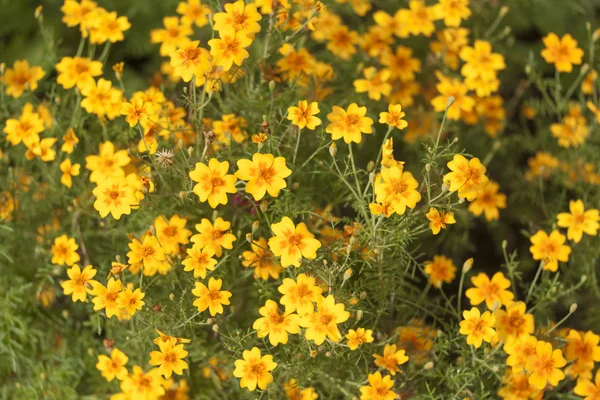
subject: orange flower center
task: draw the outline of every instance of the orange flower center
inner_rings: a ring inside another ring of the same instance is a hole
[[[274,313],[270,315],[269,319],[272,324],[276,325],[280,325],[284,320],[283,316],[282,316],[277,313]]]
[[[259,177],[264,180],[267,181],[269,181],[275,174],[275,172],[273,168],[271,167],[267,168],[260,169],[259,173]]]
[[[109,196],[111,199],[116,200],[119,196],[119,191],[114,191],[114,190],[109,192]]]
[[[211,180],[211,184],[213,187],[214,188],[220,187],[225,185],[225,183],[222,178],[217,177],[213,177]]]
[[[209,299],[210,299],[213,301],[219,300],[220,298],[220,292],[217,290],[210,290],[208,294]]]
[[[220,230],[213,230],[212,233],[212,240],[215,241],[221,238],[225,232]]]
[[[299,246],[302,241],[302,236],[297,234],[289,237],[288,241],[291,247],[292,246]]]
[[[201,50],[197,48],[189,48],[184,50],[185,57],[184,58],[188,61],[194,61],[198,59],[201,53]]]
[[[352,115],[347,115],[346,120],[346,124],[348,127],[349,128],[354,127],[359,124],[358,123],[360,119],[359,120],[359,116],[351,114]]]
[[[178,231],[178,228],[175,226],[168,226],[163,230],[163,234],[168,237],[172,237],[177,235]]]
[[[320,318],[320,322],[324,325],[329,325],[334,319],[333,315],[329,314],[322,314]]]
[[[164,354],[164,359],[165,363],[174,363],[177,361],[177,357],[176,353],[172,352],[171,352]]]
[[[261,362],[259,362],[251,365],[250,369],[250,373],[255,376],[260,376],[264,374],[266,370],[266,369],[265,365]]]
[[[83,286],[86,282],[85,276],[81,275],[80,276],[74,279],[76,285],[81,286]]]
[[[155,250],[153,247],[149,247],[143,247],[142,249],[142,253],[144,257],[152,256],[155,252]]]

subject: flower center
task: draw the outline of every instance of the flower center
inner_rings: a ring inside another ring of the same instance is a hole
[[[152,256],[155,252],[155,249],[152,247],[143,247],[142,249],[142,253],[144,257]]]
[[[119,192],[114,190],[109,192],[109,197],[114,200],[116,200],[119,196]]]
[[[272,167],[268,167],[270,168],[266,168],[260,169],[259,176],[262,179],[266,181],[269,181],[275,174],[275,172]]]
[[[215,241],[219,239],[223,236],[224,232],[219,230],[213,230],[212,233],[212,240]]]
[[[346,119],[346,123],[348,127],[353,127],[357,125],[359,121],[359,117],[356,115],[348,115]]]
[[[302,236],[300,235],[291,235],[293,236],[289,237],[288,241],[291,246],[299,246],[302,241]]]
[[[215,188],[219,187],[224,186],[225,183],[221,178],[217,177],[213,177],[211,180],[211,185]]]
[[[177,235],[178,229],[176,226],[167,226],[163,231],[163,233],[165,236],[172,237]]]

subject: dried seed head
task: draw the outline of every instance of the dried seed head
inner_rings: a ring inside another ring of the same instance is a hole
[[[156,160],[159,166],[164,168],[172,166],[174,162],[173,157],[174,159],[174,154],[172,150],[168,149],[162,149],[156,153]]]

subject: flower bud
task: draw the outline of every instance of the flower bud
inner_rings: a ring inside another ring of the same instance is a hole
[[[42,19],[43,19],[43,14],[42,16],[43,8],[43,7],[44,6],[40,5],[35,9],[34,14],[35,18]]]
[[[193,153],[193,147],[191,146],[189,147],[188,147],[187,151],[189,156],[191,157]]]
[[[353,268],[348,268],[344,273],[343,277],[343,281],[345,281],[349,279],[353,276],[354,272],[352,269]]]
[[[246,237],[246,241],[249,243],[252,243],[253,239],[252,237],[252,233],[247,233],[245,239]]]
[[[155,304],[152,309],[155,313],[161,312],[162,308],[159,304]]]
[[[448,97],[446,105],[446,110],[450,108],[454,102],[455,101],[455,97],[453,96],[449,96],[451,97]]]
[[[154,225],[151,225],[149,228],[150,233],[154,236],[156,236],[156,227],[155,229]]]
[[[505,251],[507,247],[507,240],[503,240],[502,243],[502,249]]]
[[[366,291],[362,291],[359,296],[360,299],[363,300],[367,298],[367,293]]]
[[[463,269],[463,273],[466,273],[472,268],[474,260],[473,258],[468,258],[464,263],[462,269]]]
[[[506,15],[509,11],[509,7],[508,6],[505,6],[501,7],[499,14],[502,17]]]
[[[367,165],[367,171],[370,172],[374,170],[375,166],[375,163],[372,159]]]
[[[423,367],[424,370],[429,370],[433,368],[434,364],[432,361],[430,361],[426,363]]]
[[[214,324],[212,327],[212,329],[213,331],[218,333],[219,332],[219,328],[218,324]]]
[[[329,152],[332,157],[335,157],[337,153],[337,146],[335,142],[334,142],[330,145],[329,150]]]
[[[263,200],[260,204],[260,208],[263,213],[266,213],[268,209],[268,202],[265,200]]]
[[[173,301],[174,301],[175,295],[172,293],[170,293],[169,296],[170,300]]]
[[[370,172],[369,177],[369,182],[372,184],[374,184],[376,176],[375,172],[373,171],[374,172]]]
[[[356,316],[356,320],[357,322],[361,320],[363,316],[363,310],[358,310]]]
[[[273,92],[275,88],[275,83],[276,85],[275,81],[271,80],[268,85],[270,91]]]
[[[328,350],[325,354],[326,357],[331,357],[332,353],[329,351]]]
[[[299,188],[300,186],[299,182],[296,182],[292,184],[292,189],[295,190]]]
[[[259,221],[257,220],[258,221],[254,221],[252,225],[252,234],[253,234],[258,230],[259,226]]]
[[[569,313],[573,313],[577,310],[578,306],[577,303],[574,303],[570,306]]]

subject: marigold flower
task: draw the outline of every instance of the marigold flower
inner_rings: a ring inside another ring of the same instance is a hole
[[[96,199],[94,203],[94,207],[100,214],[102,218],[106,217],[109,213],[118,221],[122,215],[129,215],[133,206],[138,205],[138,200],[135,193],[135,188],[129,185],[127,181],[122,177],[110,177],[98,184],[92,192]]]
[[[448,212],[442,211],[441,212],[435,208],[431,207],[428,213],[426,213],[426,218],[430,221],[429,226],[435,236],[442,230],[440,229],[446,229],[447,225],[456,223],[453,212],[449,211]]]
[[[440,82],[435,86],[439,93],[439,95],[432,99],[431,102],[436,112],[442,112],[447,110],[447,118],[450,120],[460,120],[462,112],[468,112],[472,111],[475,105],[475,100],[467,94],[468,90],[467,86],[459,80],[455,78],[449,78],[445,76],[440,72],[436,71],[436,76]],[[455,98],[453,102],[448,108],[448,99],[451,97]]]
[[[154,368],[146,373],[143,372],[142,368],[137,365],[133,367],[132,371],[121,383],[121,390],[128,396],[133,399],[145,399],[158,398],[166,393],[163,384],[164,380],[161,375],[158,368]]]
[[[561,234],[556,230],[552,231],[550,235],[547,235],[544,231],[540,230],[530,238],[532,245],[530,249],[534,260],[541,260],[544,264],[543,269],[556,272],[558,268],[558,262],[568,262],[571,251],[571,247],[564,244],[566,240],[565,236]]]
[[[585,142],[590,132],[588,127],[585,122],[585,119],[576,118],[572,116],[568,116],[560,123],[555,123],[550,125],[550,130],[553,137],[557,138],[559,146],[566,148],[574,147],[578,147]]]
[[[592,209],[585,211],[583,201],[579,200],[570,200],[569,205],[570,213],[563,212],[557,215],[557,226],[564,228],[568,228],[567,233],[567,238],[578,244],[581,240],[584,233],[592,236],[596,236],[600,227],[600,211],[597,209]]]
[[[55,66],[58,73],[57,82],[66,89],[69,89],[75,86],[80,90],[81,90],[90,85],[95,85],[94,77],[102,75],[102,70],[103,64],[98,61],[94,61],[88,58],[80,57],[63,57],[60,62]]]
[[[122,286],[121,281],[110,278],[107,283],[106,287],[98,282],[93,285],[93,291],[92,293],[94,297],[92,301],[94,304],[94,311],[98,311],[104,309],[107,318],[111,318],[119,313],[119,309],[117,302]],[[122,378],[118,379],[122,381]]]
[[[211,277],[209,280],[208,287],[200,282],[195,282],[195,287],[192,291],[192,294],[198,298],[192,304],[197,307],[199,312],[202,312],[209,308],[210,315],[214,316],[218,314],[222,314],[224,310],[222,305],[229,305],[230,301],[229,298],[233,295],[228,291],[221,291],[222,283],[222,279],[215,279]]]
[[[200,224],[196,224],[195,228],[199,233],[192,236],[190,240],[191,242],[196,244],[203,249],[207,247],[212,250],[217,257],[222,256],[222,249],[233,249],[233,242],[237,239],[234,235],[230,233],[230,229],[231,223],[220,218],[215,219],[214,226],[208,219],[203,218]]]
[[[130,29],[131,25],[127,17],[123,16],[118,16],[116,12],[105,12],[96,13],[96,21],[89,26],[90,32],[90,43],[95,44],[102,44],[106,42],[116,43],[124,40],[124,32]]]
[[[296,311],[298,315],[302,316],[314,312],[314,305],[321,297],[322,289],[315,284],[315,278],[302,273],[297,276],[295,281],[290,278],[284,278],[281,285],[277,289],[282,295],[280,302],[286,308],[286,313],[290,313]]]
[[[189,243],[189,238],[192,234],[191,230],[185,229],[187,220],[178,216],[180,215],[175,214],[168,220],[163,216],[158,217],[154,222],[154,226],[156,231],[156,236],[161,246],[164,250],[166,254],[173,255],[179,254],[180,246]]]
[[[86,26],[89,22],[89,17],[92,11],[94,11],[97,7],[97,3],[89,0],[82,0],[79,2],[76,0],[65,0],[63,6],[60,7],[64,15],[61,21],[69,27],[73,27],[81,24],[81,29],[83,37],[87,37],[87,31]]]
[[[316,302],[316,311],[312,313],[304,315],[300,321],[300,325],[306,328],[305,336],[307,340],[312,340],[317,345],[321,345],[327,337],[334,342],[339,342],[342,337],[337,325],[348,320],[350,313],[346,311],[343,303],[335,303],[334,295],[328,295],[327,297],[319,296]]]
[[[349,144],[353,142],[358,143],[362,142],[362,137],[361,133],[371,134],[373,121],[371,118],[365,116],[367,112],[367,107],[360,107],[355,103],[351,103],[347,110],[337,106],[333,106],[332,112],[326,116],[331,123],[326,127],[326,132],[332,134],[332,139],[337,140],[343,138],[345,142]]]
[[[64,142],[60,150],[64,152],[64,153],[71,154],[73,151],[76,144],[79,143],[79,139],[72,128],[69,128],[67,132],[62,138],[63,142]]]
[[[409,31],[412,35],[420,35],[422,34],[428,38],[435,30],[435,26],[434,22],[436,18],[436,12],[434,7],[428,7],[424,0],[410,0],[409,5],[409,13],[406,17],[405,23],[408,25]]]
[[[406,363],[409,359],[409,357],[405,355],[405,350],[397,350],[397,346],[394,344],[386,344],[383,351],[383,355],[373,354],[375,361],[375,365],[381,368],[387,369],[392,376],[395,376],[396,372],[401,372],[398,366]]]
[[[367,92],[370,99],[376,100],[380,100],[382,96],[389,96],[393,86],[388,82],[391,77],[391,72],[387,69],[383,69],[379,71],[374,67],[368,67],[363,70],[364,79],[358,79],[353,82],[355,89],[357,93],[363,93]]]
[[[362,328],[358,328],[355,330],[351,328],[345,336],[347,340],[347,344],[352,351],[355,350],[364,343],[371,343],[374,339],[372,335],[372,330]]]
[[[261,200],[267,193],[273,197],[278,197],[280,190],[288,186],[284,179],[290,176],[292,172],[286,165],[286,159],[283,157],[275,157],[271,154],[265,154],[255,153],[251,160],[241,159],[237,161],[238,170],[235,174],[236,177],[247,182],[245,190],[253,196],[256,201]]]
[[[494,316],[488,311],[481,314],[478,308],[474,307],[469,310],[463,311],[463,319],[460,323],[460,333],[467,336],[467,344],[472,345],[476,348],[480,347],[483,341],[490,343],[497,332],[492,328],[495,322]]]
[[[244,60],[250,56],[246,48],[250,46],[253,41],[242,31],[235,31],[231,28],[219,30],[219,38],[211,39],[208,43],[211,49],[210,54],[213,58],[213,63],[218,66],[222,67],[224,71],[229,71],[234,63],[238,66],[241,66]]]
[[[468,211],[477,216],[484,214],[486,220],[489,221],[497,220],[499,217],[499,209],[506,208],[506,195],[499,193],[498,194],[499,186],[496,182],[491,181],[478,193],[476,198],[468,205]]]
[[[28,160],[32,160],[37,156],[41,160],[45,162],[49,162],[55,160],[56,152],[51,147],[57,142],[58,138],[45,138],[37,142],[33,143],[28,149],[25,155]]]
[[[361,394],[360,400],[393,400],[398,398],[398,395],[390,389],[394,386],[394,382],[388,374],[383,378],[380,372],[376,372],[368,375],[368,379],[369,385],[359,387]]]
[[[72,176],[78,176],[80,173],[80,164],[72,164],[70,159],[68,158],[59,164],[60,169],[63,173],[61,176],[61,183],[70,189],[72,185]]]
[[[477,157],[467,160],[464,156],[457,154],[447,165],[451,172],[444,175],[443,180],[449,187],[450,192],[454,192],[458,191],[459,198],[465,198],[471,202],[478,196],[482,189],[487,186],[489,179],[485,176],[486,168]]]
[[[471,277],[471,281],[475,287],[467,290],[465,294],[470,301],[470,304],[474,306],[478,305],[485,301],[487,309],[497,308],[510,303],[514,299],[514,294],[508,289],[512,283],[507,279],[502,272],[498,272],[493,275],[491,280],[486,273],[479,273],[476,277]]]
[[[117,300],[117,306],[127,312],[131,317],[135,314],[137,310],[141,310],[145,302],[141,300],[145,297],[145,293],[144,293],[138,288],[134,290],[130,286],[121,291]]]
[[[566,358],[569,361],[577,360],[578,362],[591,363],[600,361],[600,346],[598,345],[600,341],[600,336],[595,334],[591,331],[581,332],[571,329],[566,339],[567,343],[564,350]]]
[[[67,270],[68,280],[61,283],[61,287],[63,288],[65,295],[72,295],[72,302],[80,301],[83,302],[86,300],[86,295],[88,291],[92,291],[87,287],[93,285],[98,282],[92,279],[96,275],[97,271],[90,265],[86,266],[82,271],[78,265],[74,264],[71,268]]]
[[[321,121],[318,117],[314,117],[320,112],[317,102],[311,102],[310,104],[305,100],[299,100],[297,108],[296,106],[292,106],[288,108],[288,112],[287,119],[291,121],[291,123],[299,127],[300,129],[307,128],[310,130],[314,130],[316,126],[321,125]]]
[[[404,171],[402,164],[383,169],[375,176],[374,189],[376,197],[376,201],[381,204],[386,203],[390,204],[398,215],[402,215],[406,212],[406,208],[414,208],[421,199],[421,194],[417,191],[418,183],[410,172]]]
[[[554,64],[557,71],[560,72],[571,72],[574,64],[577,65],[581,64],[584,53],[578,46],[578,42],[569,34],[565,34],[561,39],[554,33],[550,33],[542,39],[545,47],[540,53],[547,63]]]
[[[81,107],[85,109],[88,113],[95,114],[101,117],[105,117],[112,120],[120,114],[120,109],[122,101],[122,91],[112,87],[112,82],[101,78],[96,83],[85,86],[80,92],[85,97],[81,102]]]
[[[276,346],[280,343],[285,345],[288,341],[288,333],[292,334],[296,334],[300,332],[300,328],[299,324],[300,318],[297,314],[287,312],[280,314],[278,310],[278,304],[272,300],[267,300],[264,306],[259,309],[259,312],[263,317],[257,319],[252,326],[257,332],[258,337],[262,338],[268,335],[269,341],[271,345]]]
[[[174,52],[179,48],[184,48],[191,40],[187,37],[193,34],[193,30],[187,23],[180,23],[180,19],[175,16],[171,17],[164,17],[163,20],[164,29],[153,29],[150,33],[151,43],[161,43],[160,50],[160,55],[164,57],[168,56]]]
[[[157,329],[155,329],[156,333],[160,336],[153,340],[154,343],[158,345],[161,343],[169,342],[175,345],[175,344],[182,343],[190,343],[191,339],[180,338],[173,336],[167,335]]]
[[[188,369],[188,364],[183,359],[189,354],[184,348],[183,344],[174,345],[171,341],[158,343],[160,351],[154,351],[150,352],[150,357],[149,365],[158,366],[158,372],[166,378],[170,378],[173,372],[177,375],[182,375],[184,369]]]
[[[215,157],[209,160],[208,165],[201,163],[196,163],[194,170],[188,173],[193,182],[198,182],[193,188],[193,192],[197,194],[201,202],[208,202],[211,207],[215,208],[220,204],[228,204],[227,193],[232,194],[238,192],[235,186],[236,178],[233,174],[227,174],[229,167],[229,161],[219,162]]]
[[[591,381],[591,379],[579,379],[573,391],[577,395],[584,398],[584,400],[600,400],[600,369],[596,373],[594,382]]]
[[[440,288],[443,282],[450,283],[454,280],[455,276],[456,268],[451,259],[444,256],[439,256],[435,255],[432,261],[426,261],[424,264],[424,270],[425,274],[429,277],[429,283],[435,287]]]
[[[480,40],[476,40],[473,47],[465,46],[460,50],[459,56],[465,63],[461,69],[461,73],[464,77],[474,79],[472,78],[480,77],[484,80],[489,80],[495,78],[498,71],[505,69],[506,67],[503,56],[498,53],[492,53],[491,42]],[[474,87],[470,87],[470,89],[477,89]]]
[[[153,106],[150,102],[143,102],[143,100],[139,98],[133,99],[131,103],[127,102],[123,102],[121,108],[121,114],[124,115],[126,120],[132,128],[138,124],[138,122],[144,121],[148,119],[148,117],[154,113]]]
[[[249,268],[254,268],[254,278],[257,279],[268,280],[269,278],[278,279],[282,268],[281,264],[277,260],[271,251],[268,250],[267,240],[261,236],[258,240],[251,243],[251,247],[252,251],[245,251],[241,254],[243,259],[242,266]]]
[[[536,345],[536,353],[528,358],[525,369],[530,373],[529,379],[529,383],[540,390],[544,388],[548,382],[551,386],[557,386],[559,382],[565,378],[565,374],[559,369],[566,365],[566,361],[563,357],[561,350],[557,349],[553,349],[551,343],[542,341],[538,341]]]
[[[395,51],[393,52],[387,49],[381,53],[380,62],[386,67],[390,74],[389,77],[391,81],[398,79],[402,82],[411,82],[415,80],[415,74],[421,71],[421,61],[413,57],[413,50],[410,48],[401,45],[396,47]]]
[[[179,3],[177,7],[176,12],[181,15],[181,21],[183,24],[190,25],[194,24],[198,27],[203,27],[209,23],[208,16],[211,12],[211,8],[207,5],[201,4],[201,0],[187,0]]]
[[[300,266],[303,257],[309,259],[315,259],[317,256],[316,252],[321,246],[320,240],[314,238],[314,235],[309,231],[305,223],[299,223],[296,227],[291,219],[287,217],[283,217],[279,223],[271,224],[271,229],[275,235],[269,239],[268,243],[269,247],[275,256],[281,257],[281,266],[286,267],[292,265],[296,267]]]
[[[529,334],[525,334],[517,336],[509,336],[504,346],[504,350],[509,357],[507,359],[506,364],[511,367],[514,371],[518,372],[524,369],[527,361],[532,355],[536,354],[537,338]]]
[[[273,356],[269,355],[261,356],[261,352],[258,348],[254,347],[250,350],[245,350],[242,355],[243,359],[237,360],[234,362],[235,368],[233,375],[238,378],[241,378],[240,383],[241,388],[247,387],[249,391],[254,391],[258,385],[261,390],[265,390],[269,384],[273,381],[273,375],[269,372],[276,368],[277,364],[273,360]]]
[[[375,215],[383,215],[386,217],[384,218],[389,218],[396,212],[394,208],[391,203],[384,201],[384,202],[380,204],[376,203],[371,203],[369,204],[369,208],[372,214]]]
[[[52,264],[59,265],[63,265],[72,266],[79,261],[80,261],[80,257],[76,250],[80,247],[76,243],[74,238],[70,238],[63,234],[55,239],[52,247],[50,251],[52,255]]]
[[[186,251],[188,256],[181,262],[184,266],[184,271],[193,271],[195,277],[205,278],[208,270],[213,271],[218,261],[213,258],[214,254],[214,250],[210,247],[205,247],[202,249],[197,245],[195,245]]]
[[[255,4],[245,4],[243,0],[239,0],[233,3],[228,3],[224,5],[225,12],[220,12],[213,15],[214,23],[213,30],[218,31],[232,29],[236,32],[241,32],[250,37],[261,30],[260,24],[258,23],[262,18]]]
[[[173,73],[176,76],[181,77],[184,82],[189,82],[194,76],[195,78],[196,85],[203,84],[207,75],[211,72],[212,67],[210,54],[206,49],[199,47],[199,41],[192,41],[184,47],[171,54],[170,65],[174,68]]]
[[[36,90],[38,86],[38,81],[44,77],[45,73],[41,67],[37,66],[30,67],[28,60],[21,60],[19,61],[15,61],[12,68],[7,68],[4,74],[3,81],[6,86],[6,94],[19,99],[25,90],[31,90],[32,92]]]
[[[128,372],[125,366],[129,359],[124,353],[117,348],[113,348],[110,358],[105,355],[99,355],[96,367],[101,372],[103,377],[109,382],[116,378],[121,381],[127,376]]]
[[[379,122],[387,124],[391,127],[395,127],[401,130],[407,127],[408,123],[403,119],[405,115],[400,104],[389,104],[388,108],[388,112],[381,112]],[[391,138],[387,140],[393,140]]]
[[[356,52],[355,44],[359,43],[359,37],[357,32],[349,30],[347,26],[340,25],[333,28],[328,38],[329,41],[326,47],[337,57],[343,60],[349,60]]]
[[[459,27],[462,20],[467,20],[471,16],[471,12],[469,5],[470,0],[441,0],[434,7],[436,14],[439,18],[444,20],[444,24],[449,27]]]
[[[136,239],[132,239],[128,246],[131,250],[127,253],[128,261],[130,265],[138,263],[142,263],[143,267],[151,271],[155,271],[161,268],[163,263],[167,262],[164,250],[155,235],[146,235],[143,239],[142,243]]]
[[[33,146],[39,142],[40,138],[39,134],[45,130],[43,121],[38,113],[34,112],[33,106],[27,102],[23,108],[22,113],[18,119],[6,119],[6,125],[3,130],[7,135],[6,139],[14,146],[15,146],[22,142],[27,147]]]
[[[498,338],[506,343],[509,338],[518,338],[524,335],[533,334],[534,330],[534,318],[532,314],[526,313],[526,306],[524,302],[511,302],[505,305],[506,310],[499,308],[494,311],[495,323],[495,327],[497,331]]]

